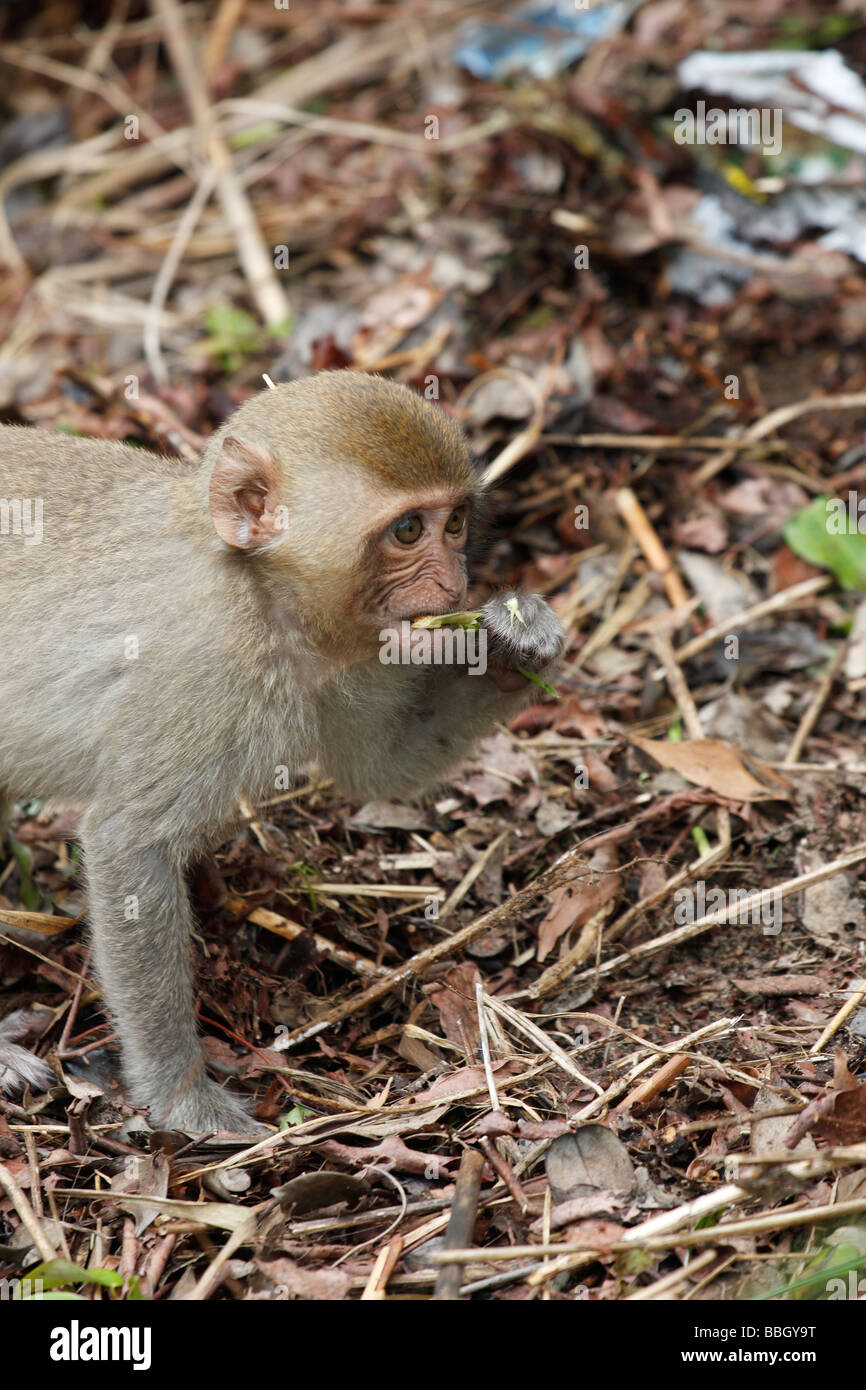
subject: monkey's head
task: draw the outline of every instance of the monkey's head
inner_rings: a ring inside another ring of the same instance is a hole
[[[376,648],[380,629],[420,615],[442,613],[465,607],[467,587],[466,548],[480,489],[477,472],[460,428],[441,410],[401,384],[360,373],[338,370],[268,389],[243,404],[210,441],[203,459],[209,480],[210,513],[218,538],[244,563],[255,565],[268,591],[306,626],[346,652],[361,656]]]

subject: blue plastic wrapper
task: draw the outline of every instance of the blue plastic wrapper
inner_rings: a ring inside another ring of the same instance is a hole
[[[514,19],[520,24],[534,25],[532,33],[516,27],[470,22],[463,27],[461,40],[453,55],[456,63],[479,78],[498,81],[523,70],[538,78],[549,78],[581,57],[599,40],[608,37],[622,29],[635,6],[627,0],[617,0],[584,8],[575,4],[575,0],[555,0],[555,3],[535,3],[514,12]]]

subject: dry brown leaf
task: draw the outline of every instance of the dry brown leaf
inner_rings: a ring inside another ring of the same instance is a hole
[[[464,962],[450,970],[441,983],[441,987],[430,993],[430,1000],[439,1012],[442,1029],[446,1038],[464,1051],[468,1058],[473,1060],[480,1056],[480,1039],[475,992],[475,986],[482,978],[477,967],[469,962]]]
[[[843,1052],[837,1048],[834,1058],[833,1091],[816,1104],[817,1113],[814,1122],[809,1125],[809,1130],[813,1136],[832,1145],[851,1145],[861,1143],[866,1137],[866,1085],[859,1082],[849,1069]],[[806,1115],[805,1110],[799,1118],[802,1123]]]
[[[675,771],[693,784],[710,789],[719,795],[737,801],[749,801],[790,799],[791,785],[770,767],[746,754],[726,740],[710,739],[696,739],[679,742],[646,739],[636,735],[630,735],[631,742],[654,759],[662,767]]]
[[[22,910],[9,910],[0,908],[0,923],[24,929],[47,936],[54,936],[79,923],[83,917],[69,917],[46,913],[33,912]]]
[[[620,874],[611,871],[618,865],[618,857],[614,846],[600,846],[589,861],[589,868],[596,871],[597,876],[577,881],[554,890],[549,895],[551,909],[539,925],[537,960],[543,961],[561,937],[574,926],[581,926],[607,903],[619,895],[621,884]]]
[[[341,1301],[347,1298],[352,1285],[352,1277],[347,1271],[336,1269],[312,1269],[306,1263],[302,1265],[288,1258],[281,1257],[270,1261],[258,1261],[258,1268],[276,1288],[249,1297],[273,1299],[328,1301]]]
[[[278,1199],[282,1208],[296,1217],[344,1202],[352,1207],[368,1192],[367,1184],[353,1175],[325,1170],[300,1174],[279,1187],[271,1189],[271,1194]]]

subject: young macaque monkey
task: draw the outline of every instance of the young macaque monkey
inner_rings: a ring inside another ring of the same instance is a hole
[[[156,1123],[190,1132],[260,1130],[241,1103],[208,1077],[195,1023],[185,869],[238,820],[238,802],[272,796],[276,777],[314,760],[352,796],[408,797],[444,776],[495,723],[514,715],[534,688],[518,671],[543,672],[560,654],[565,634],[544,600],[528,595],[500,595],[486,604],[487,670],[484,676],[452,664],[387,664],[380,660],[383,632],[416,617],[466,608],[466,548],[479,492],[478,477],[459,426],[408,388],[383,379],[340,370],[276,387],[247,401],[211,438],[197,467],[118,443],[51,435],[20,427],[0,427],[0,816],[16,795],[49,796],[88,804],[82,827],[95,967],[120,1040],[127,1097]]]

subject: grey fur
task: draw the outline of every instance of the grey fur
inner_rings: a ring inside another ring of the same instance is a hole
[[[236,818],[239,800],[272,796],[276,768],[298,771],[313,758],[352,795],[406,797],[441,778],[496,721],[516,713],[527,693],[503,694],[491,681],[452,667],[385,666],[374,660],[342,668],[324,662],[305,623],[295,622],[288,564],[279,591],[262,583],[259,558],[227,550],[215,535],[206,504],[212,446],[198,468],[111,442],[82,440],[14,427],[0,428],[0,497],[39,496],[45,505],[42,544],[25,544],[22,536],[0,534],[0,780],[12,795],[49,796],[88,803],[81,833],[87,867],[95,967],[121,1041],[127,1094],[134,1103],[150,1107],[152,1121],[190,1131],[255,1129],[240,1103],[207,1077],[194,1017],[189,949],[192,920],[182,875],[191,858],[217,842]],[[529,625],[505,632],[501,600],[486,610],[513,663],[538,670],[559,654],[564,634],[544,601],[524,594],[519,600]],[[245,408],[259,436],[270,418],[279,433],[302,384],[295,383],[269,411],[267,391],[232,417],[232,433],[243,434]],[[449,469],[456,468],[452,426],[448,428]],[[382,382],[393,415],[396,398]]]

